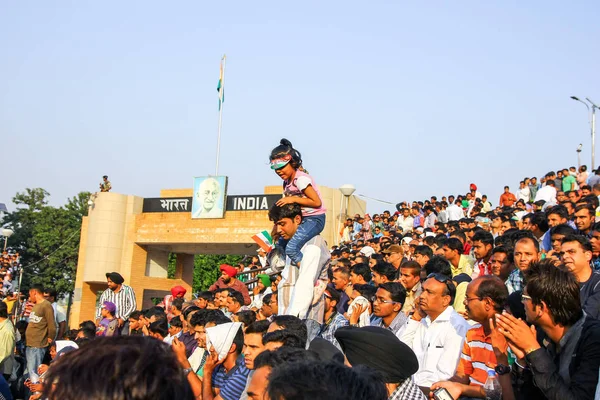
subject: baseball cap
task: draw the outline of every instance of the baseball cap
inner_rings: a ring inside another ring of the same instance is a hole
[[[385,254],[394,253],[399,253],[403,254],[404,252],[401,246],[396,244],[392,244],[386,249],[381,252]]]
[[[116,305],[113,303],[108,301],[104,301],[103,304],[102,308],[103,308],[110,312],[114,314],[116,311]]]
[[[360,254],[361,254],[367,257],[371,257],[375,252],[373,248],[369,246],[365,246],[360,250]]]

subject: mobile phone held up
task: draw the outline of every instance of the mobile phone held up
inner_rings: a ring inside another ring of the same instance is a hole
[[[435,400],[455,400],[445,388],[439,388],[433,391],[433,396]]]

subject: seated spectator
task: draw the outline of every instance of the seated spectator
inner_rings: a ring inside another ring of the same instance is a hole
[[[586,237],[579,235],[569,235],[562,238],[561,253],[563,263],[574,275],[580,286],[580,294],[581,306],[584,312],[591,318],[598,319],[600,315],[600,273],[594,272],[590,265],[592,258],[592,246]]]
[[[447,381],[436,382],[431,387],[432,391],[440,387],[446,388],[453,398],[457,399],[462,396],[473,398],[487,398],[483,387],[487,379],[489,370],[495,369],[497,373],[505,396],[510,399],[513,394],[508,365],[507,344],[503,336],[492,324],[496,314],[502,312],[508,297],[508,292],[503,281],[496,277],[490,276],[485,276],[476,279],[469,283],[464,301],[469,318],[479,324],[467,332],[456,373]]]
[[[374,318],[370,325],[376,326],[390,330],[400,338],[406,328],[407,316],[401,311],[406,297],[406,291],[402,285],[396,282],[387,282],[379,286],[373,300],[373,312]]]
[[[244,332],[247,327],[256,321],[256,314],[254,311],[250,310],[246,310],[244,311],[240,311],[236,313],[233,317],[233,322],[240,322],[243,324],[243,328]]]
[[[273,332],[277,330],[286,330],[291,332],[295,334],[300,338],[303,343],[303,347],[305,347],[308,339],[308,334],[306,325],[300,318],[289,315],[280,315],[275,317],[274,317],[269,327],[268,332]]]
[[[254,372],[249,380],[250,381],[247,388],[247,395],[249,400],[262,400],[266,399],[266,391],[268,383],[268,378],[270,374],[275,368],[279,368],[289,363],[296,363],[305,361],[310,362],[315,362],[319,360],[319,356],[313,352],[291,347],[283,347],[275,351],[264,351],[257,355],[254,361]]]
[[[242,353],[244,341],[244,335],[241,327],[241,323],[230,322],[216,326],[206,328],[207,345],[210,352],[204,366],[204,373],[205,377],[202,382],[202,400],[211,400],[215,398],[230,399],[239,399],[245,388],[247,380],[250,370],[246,367]],[[218,392],[214,391],[218,388]]]
[[[513,251],[505,246],[497,246],[492,250],[491,263],[491,273],[496,276],[500,278],[505,283],[510,274],[514,269],[513,255]]]
[[[467,255],[463,254],[464,246],[459,239],[452,237],[446,241],[443,247],[444,258],[451,263],[452,277],[453,277],[461,273],[464,273],[471,276],[473,272],[474,259]]]
[[[552,261],[533,262],[525,273],[527,283],[522,296],[528,323],[532,323],[547,336],[542,342],[545,348],[540,345],[534,332],[525,322],[505,313],[498,315],[497,322],[500,329],[518,360],[519,365],[528,366],[531,370],[536,385],[549,400],[582,398],[580,399],[593,399],[598,381],[598,372],[600,368],[600,321],[587,317],[581,308],[580,295],[580,287],[574,276],[563,266],[555,266]]]
[[[406,261],[400,268],[399,282],[403,285],[407,293],[405,301],[403,305],[402,311],[407,315],[414,311],[414,304],[416,300],[420,295],[422,290],[420,275],[421,275],[421,265],[416,261]],[[430,257],[429,256],[425,258],[429,261]]]
[[[349,324],[348,320],[341,314],[337,310],[337,303],[340,299],[340,293],[332,287],[328,287],[325,291],[325,317],[324,322],[317,336],[322,338],[330,342],[339,349],[340,347],[334,335],[336,330]]]
[[[243,307],[244,299],[241,293],[234,290],[229,290],[227,300],[226,306],[231,316],[232,316],[238,312],[247,310],[247,307]]]
[[[160,319],[151,323],[148,327],[149,335],[150,336],[162,341],[166,339],[169,333],[168,324],[166,318],[164,319]]]
[[[164,342],[170,345],[171,345],[174,338],[178,338],[181,336],[182,332],[183,325],[180,319],[178,318],[172,318],[169,324],[168,325],[168,336],[164,338]]]
[[[430,275],[423,284],[423,291],[420,297],[419,306],[408,321],[408,325],[399,338],[413,349],[419,362],[419,369],[413,379],[418,386],[428,389],[433,383],[448,379],[454,375],[466,333],[470,326],[452,307],[456,289],[449,276],[435,273]]]
[[[371,268],[372,274],[373,283],[377,286],[384,283],[391,282],[395,280],[397,275],[397,271],[390,264],[381,262],[383,263],[378,263],[373,267]]]

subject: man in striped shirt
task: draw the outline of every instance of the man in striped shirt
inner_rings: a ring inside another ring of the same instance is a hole
[[[510,374],[506,375],[508,362],[507,355],[507,342],[501,333],[493,327],[490,321],[495,318],[495,313],[501,313],[508,297],[508,291],[502,280],[495,276],[483,276],[474,280],[468,285],[464,302],[469,319],[481,324],[468,330],[466,336],[456,373],[447,381],[437,382],[432,385],[432,390],[442,387],[446,388],[455,399],[461,397],[486,398],[483,386],[486,381],[489,370],[501,371],[502,375],[498,372],[500,383],[505,391],[504,379],[510,387]],[[498,359],[493,348],[498,348],[502,353]],[[503,368],[495,368],[501,364]]]
[[[137,306],[135,294],[133,290],[130,286],[123,284],[124,279],[118,272],[111,272],[106,274],[108,288],[104,291],[100,297],[99,306],[96,311],[96,323],[97,327],[101,318],[101,305],[105,302],[110,302],[116,305],[115,317],[117,318],[119,326],[122,335],[129,335],[129,317],[132,312],[135,311]]]

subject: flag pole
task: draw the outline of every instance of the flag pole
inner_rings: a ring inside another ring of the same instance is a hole
[[[217,146],[216,163],[215,176],[218,176],[220,151],[220,145],[222,125],[222,119],[224,104],[224,84],[226,57],[224,54],[221,60],[221,66],[219,98],[219,110],[218,133]]]

